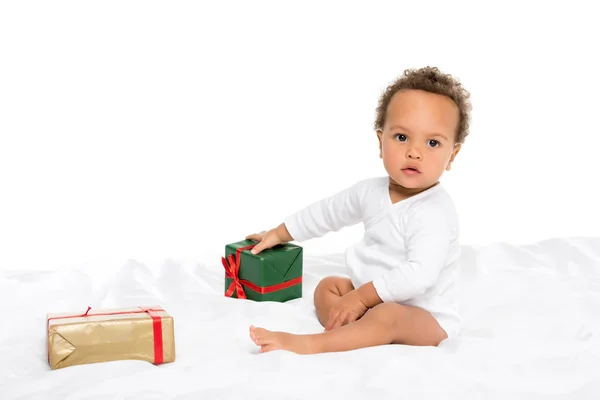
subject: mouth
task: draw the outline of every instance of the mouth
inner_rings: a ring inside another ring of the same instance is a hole
[[[420,172],[417,167],[411,166],[407,166],[402,169],[405,173],[414,174],[419,174]]]

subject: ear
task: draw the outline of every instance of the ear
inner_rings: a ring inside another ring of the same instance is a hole
[[[447,172],[451,170],[451,165],[454,160],[456,156],[459,152],[461,148],[461,144],[456,143],[451,155],[447,165],[446,168]]]
[[[383,133],[382,130],[378,129],[377,132],[378,139],[379,143],[379,157],[382,158],[382,137]]]

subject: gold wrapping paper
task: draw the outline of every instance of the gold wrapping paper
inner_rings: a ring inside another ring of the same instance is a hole
[[[155,364],[155,342],[153,320],[151,315],[139,308],[121,309],[92,309],[84,316],[80,313],[47,314],[48,362],[52,370],[77,365],[122,360],[142,360]],[[173,318],[160,307],[147,307],[153,310],[152,314],[161,318],[162,333],[163,363],[175,362],[174,323]]]

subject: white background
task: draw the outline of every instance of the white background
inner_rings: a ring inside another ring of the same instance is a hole
[[[286,2],[276,1],[165,2],[97,1],[17,1],[0,4],[0,269],[47,269],[106,259],[200,259],[218,262],[225,244],[242,239],[246,234],[276,226],[285,216],[360,179],[384,174],[372,125],[377,99],[385,86],[406,68],[433,65],[458,77],[471,92],[474,109],[471,133],[451,172],[442,179],[453,196],[461,216],[463,244],[483,244],[496,241],[527,243],[552,237],[600,236],[600,215],[598,211],[599,77],[597,13],[583,2],[495,2],[461,3],[453,2]],[[341,251],[362,235],[360,225],[304,244],[311,254]]]

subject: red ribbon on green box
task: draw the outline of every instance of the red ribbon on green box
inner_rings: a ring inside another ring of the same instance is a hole
[[[236,254],[231,254],[226,257],[228,258],[222,257],[222,263],[225,269],[226,275],[227,278],[234,279],[225,293],[225,296],[232,297],[235,291],[237,293],[237,297],[241,299],[247,299],[246,295],[244,291],[244,286],[258,293],[263,294],[269,293],[287,288],[293,286],[302,282],[302,277],[297,278],[281,283],[265,287],[260,287],[249,281],[239,279],[239,275],[241,255],[242,251],[251,249],[257,245],[251,245],[249,246],[241,247],[236,250]]]

